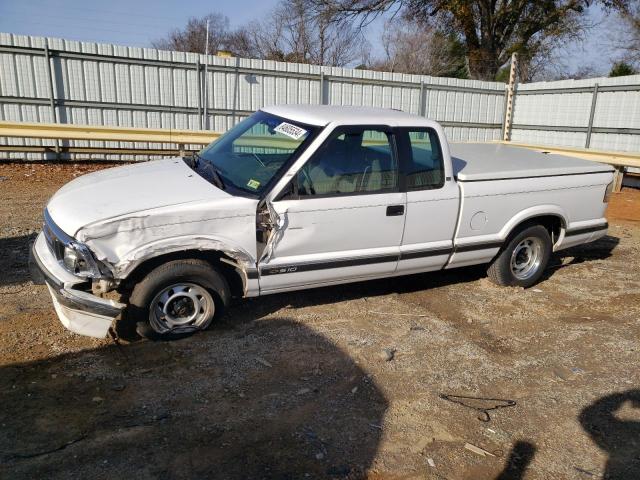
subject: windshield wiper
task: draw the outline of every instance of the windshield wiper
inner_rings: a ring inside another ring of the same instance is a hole
[[[220,172],[211,162],[205,161],[199,154],[194,152],[191,156],[184,157],[185,162],[196,172],[201,171],[206,175],[210,177],[212,182],[216,186],[222,190],[225,190],[226,188],[223,178]]]
[[[218,170],[217,170],[212,164],[210,168],[213,175],[212,175],[214,182],[221,190],[225,190],[225,185],[222,176]]]
[[[188,156],[184,156],[183,159],[188,166],[193,169],[197,169],[200,162],[201,157],[197,154],[199,153],[194,152],[193,154]]]

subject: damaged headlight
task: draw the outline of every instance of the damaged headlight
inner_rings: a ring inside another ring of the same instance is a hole
[[[75,275],[90,278],[100,278],[103,276],[98,264],[93,255],[87,246],[77,241],[57,226],[51,217],[47,209],[45,209],[43,231],[48,247],[57,260],[66,270]]]
[[[64,251],[62,261],[63,266],[71,273],[84,277],[97,278],[101,277],[101,273],[96,262],[88,248],[84,245],[75,242],[71,242],[64,247]]]

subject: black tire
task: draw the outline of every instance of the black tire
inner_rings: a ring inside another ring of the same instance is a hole
[[[196,259],[187,259],[171,261],[157,267],[148,273],[132,290],[125,313],[126,322],[130,325],[136,324],[136,332],[141,336],[152,339],[171,339],[180,338],[208,328],[213,321],[222,315],[231,298],[230,289],[226,278],[208,262]],[[198,326],[192,325],[185,325],[164,331],[154,327],[150,316],[151,302],[163,291],[175,284],[187,284],[192,285],[207,298],[213,300],[212,309],[205,310],[201,315],[202,321]]]
[[[488,277],[492,282],[502,286],[519,286],[527,288],[537,283],[546,268],[551,255],[552,247],[551,239],[546,228],[540,225],[531,225],[521,229],[510,237],[490,265],[487,271]],[[519,253],[524,251],[525,259],[528,251],[535,250],[539,255],[539,261],[531,262],[530,269],[524,275],[523,271],[518,272],[518,267],[526,262],[516,263],[512,269],[512,258],[517,248],[516,259]],[[535,248],[522,243],[531,239]]]

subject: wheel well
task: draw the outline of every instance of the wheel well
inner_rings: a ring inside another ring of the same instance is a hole
[[[520,223],[513,228],[510,233],[510,236],[517,232],[518,232],[527,227],[533,225],[542,225],[548,231],[553,244],[556,243],[564,226],[564,222],[562,218],[556,215],[542,215],[540,216],[532,217],[525,220]]]
[[[232,258],[220,251],[206,250],[184,250],[186,251],[173,252],[151,258],[143,262],[134,269],[121,283],[118,289],[122,293],[128,295],[136,284],[155,268],[170,261],[189,259],[198,259],[206,261],[217,268],[221,274],[223,274],[229,285],[233,297],[240,297],[244,296],[244,277],[239,269],[226,262],[237,263]]]

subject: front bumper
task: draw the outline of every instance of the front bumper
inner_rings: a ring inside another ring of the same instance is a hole
[[[56,313],[64,326],[68,329],[78,334],[100,338],[105,338],[113,321],[121,312],[126,305],[107,299],[101,298],[79,288],[87,287],[87,281],[70,273],[61,266],[48,248],[43,234],[40,233],[30,251],[29,265],[34,283],[46,283],[50,292]]]

